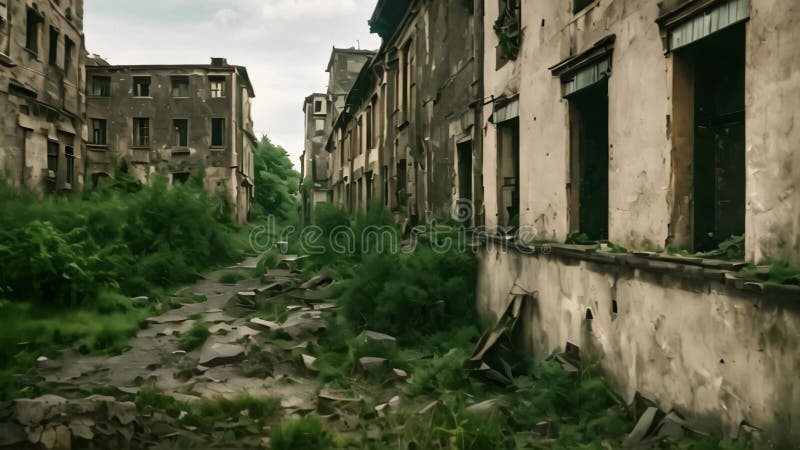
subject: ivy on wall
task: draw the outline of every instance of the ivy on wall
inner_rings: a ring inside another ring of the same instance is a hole
[[[494,26],[494,30],[498,38],[499,43],[498,48],[499,55],[502,59],[509,60],[516,60],[520,53],[522,36],[519,0],[501,0],[499,14]]]

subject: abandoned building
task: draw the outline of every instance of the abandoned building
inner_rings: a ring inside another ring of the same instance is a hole
[[[84,51],[83,22],[83,0],[73,0],[61,2],[24,0],[0,0],[0,169],[7,183],[16,188],[26,188],[38,194],[80,190],[83,184],[83,165],[84,101],[85,87],[83,65]]]
[[[380,50],[362,70],[346,99],[343,111],[334,123],[328,146],[332,156],[332,182],[334,189],[334,201],[352,212],[364,210],[369,202],[378,202],[412,223],[424,222],[448,214],[455,199],[460,197],[472,199],[475,195],[473,187],[481,184],[474,182],[475,155],[480,151],[474,143],[480,137],[475,135],[476,104],[480,104],[479,67],[475,62],[474,17],[469,6],[458,0],[437,2],[411,1],[378,1],[370,22],[371,29],[383,39]]]
[[[86,66],[87,98],[86,117],[88,129],[87,156],[87,170],[94,184],[124,165],[130,174],[145,183],[153,173],[165,176],[173,183],[184,183],[194,174],[201,174],[208,193],[222,192],[233,207],[238,221],[246,221],[254,193],[253,151],[257,144],[251,116],[251,101],[255,95],[246,68],[228,64],[224,58],[213,58],[209,65],[182,65],[114,66],[99,64]]]
[[[331,127],[344,109],[346,99],[363,67],[375,55],[374,51],[351,48],[337,48],[333,47],[326,71],[328,75],[328,88],[326,93],[315,93],[305,99],[303,110],[305,115],[305,146],[301,159],[302,189],[302,219],[309,223],[314,213],[314,206],[319,203],[331,202],[333,193],[331,183],[331,155],[325,148],[331,133]]]
[[[638,394],[720,436],[735,437],[745,428],[760,430],[776,443],[797,442],[800,401],[796,368],[800,315],[795,305],[800,293],[792,287],[744,282],[731,275],[748,263],[775,261],[800,263],[800,162],[798,121],[800,56],[800,9],[792,0],[572,0],[378,1],[369,25],[384,41],[379,51],[361,71],[332,127],[328,142],[334,203],[353,213],[376,201],[411,224],[449,217],[454,201],[473,205],[463,221],[475,227],[484,245],[479,253],[478,308],[489,321],[502,315],[514,295],[525,296],[525,343],[539,359],[566,347],[578,349],[583,359],[599,362],[612,386],[629,401]],[[720,259],[732,241],[741,245],[744,257]],[[545,242],[547,251],[530,251]]]

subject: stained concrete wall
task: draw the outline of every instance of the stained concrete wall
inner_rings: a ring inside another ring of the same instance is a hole
[[[797,147],[800,140],[800,53],[797,46],[800,41],[800,6],[795,0],[751,0],[751,19],[748,25],[746,97],[747,170],[747,206],[746,241],[748,258],[758,262],[764,259],[786,260],[800,265],[800,152]]]
[[[17,188],[24,187],[38,193],[61,191],[81,191],[83,184],[84,99],[85,95],[84,71],[83,4],[81,0],[60,4],[44,1],[22,0],[0,0],[0,169],[7,183]],[[27,13],[29,7],[43,19],[39,26],[37,52],[26,49]],[[58,146],[58,162],[54,179],[48,176],[47,149],[48,142],[56,142]],[[65,150],[68,146],[73,148],[75,157],[72,161],[74,172],[71,182],[67,178],[68,161]],[[68,38],[73,44],[70,66],[65,69],[66,44]],[[59,35],[54,49],[50,44],[50,27],[57,28]],[[50,62],[50,52],[55,51],[55,64]]]
[[[675,410],[701,429],[727,437],[736,436],[742,422],[761,428],[765,437],[764,448],[791,448],[791,443],[800,442],[800,370],[796,351],[800,343],[800,308],[795,297],[774,297],[733,290],[716,281],[691,280],[617,265],[608,265],[555,256],[525,255],[495,248],[485,248],[479,255],[477,298],[478,309],[487,322],[494,323],[506,310],[511,293],[530,293],[533,297],[521,320],[526,344],[539,360],[564,347],[567,342],[579,346],[582,361],[598,362],[612,388],[630,402],[637,391],[666,411]],[[612,315],[612,301],[617,301],[617,313]],[[592,320],[587,320],[587,310],[591,310]]]

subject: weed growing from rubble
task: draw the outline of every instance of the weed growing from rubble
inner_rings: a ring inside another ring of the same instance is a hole
[[[181,337],[178,346],[179,349],[188,352],[199,348],[203,345],[210,335],[210,333],[207,324],[203,323],[194,324],[189,331]]]
[[[309,416],[295,420],[290,420],[282,422],[279,426],[273,428],[270,434],[271,446],[272,450],[325,450],[339,448],[333,433],[331,433],[319,418],[315,416]]]

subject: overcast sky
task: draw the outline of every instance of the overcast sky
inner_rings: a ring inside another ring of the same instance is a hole
[[[211,57],[226,57],[230,64],[247,66],[256,94],[253,113],[256,135],[267,134],[272,141],[285,147],[299,171],[299,158],[303,148],[303,121],[302,106],[305,96],[314,92],[324,92],[327,86],[326,67],[332,47],[357,47],[360,43],[361,49],[375,49],[379,44],[378,36],[369,34],[367,22],[377,0],[85,0],[85,30],[87,51],[101,55],[112,64],[208,64]]]

